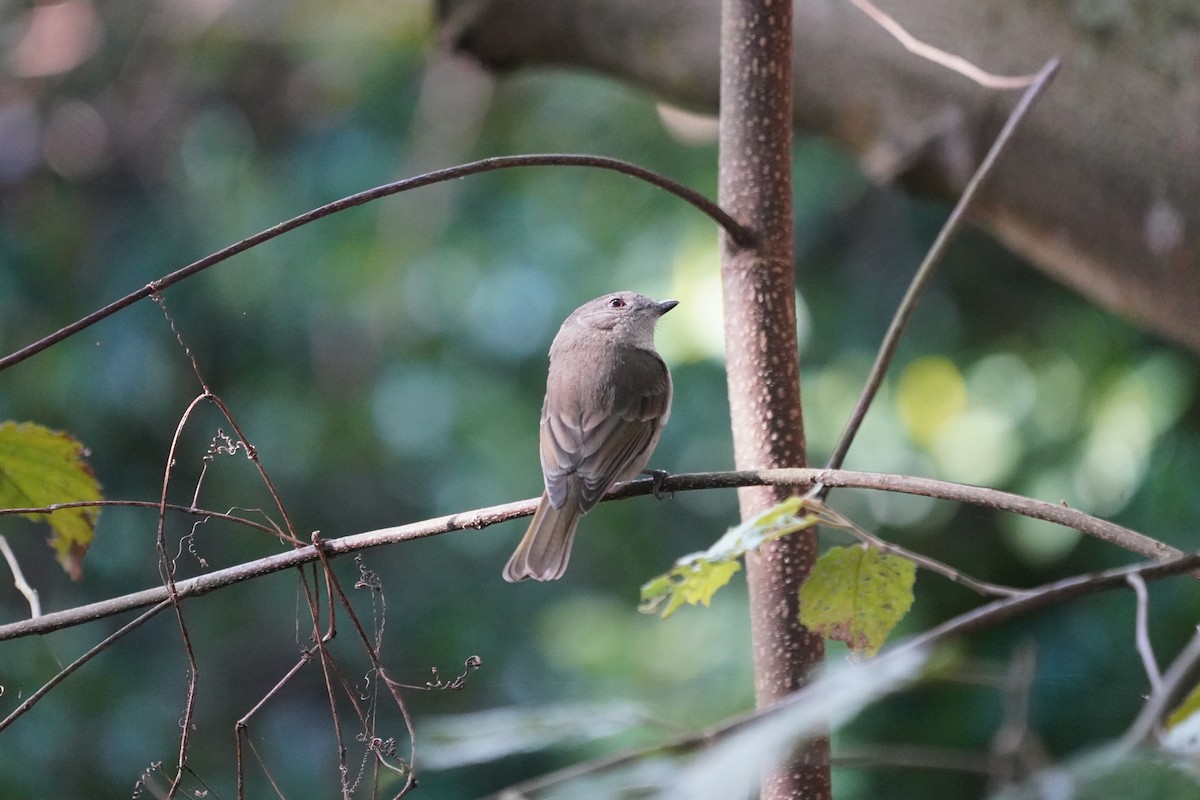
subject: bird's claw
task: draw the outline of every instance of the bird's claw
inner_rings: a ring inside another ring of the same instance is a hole
[[[664,482],[670,477],[669,471],[654,469],[644,469],[641,473],[651,477],[653,484],[653,493],[656,499],[660,500],[673,498],[673,492],[664,492],[662,487]]]

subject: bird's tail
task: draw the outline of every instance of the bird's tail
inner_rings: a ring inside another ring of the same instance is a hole
[[[529,527],[503,571],[503,578],[509,582],[519,582],[530,578],[540,581],[560,579],[566,569],[575,532],[581,514],[578,509],[578,504],[570,496],[561,508],[554,508],[550,503],[548,496],[544,493]]]

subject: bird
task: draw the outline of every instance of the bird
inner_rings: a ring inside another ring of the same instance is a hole
[[[653,344],[657,320],[678,304],[676,300],[657,301],[636,292],[622,291],[597,297],[576,309],[563,322],[550,347],[546,392],[540,419],[540,458],[545,488],[530,525],[504,569],[503,576],[507,582],[556,580],[565,573],[578,520],[596,505],[614,483],[634,477],[644,469],[669,419],[673,389],[669,370]]]

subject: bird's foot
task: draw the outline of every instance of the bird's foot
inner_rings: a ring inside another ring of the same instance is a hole
[[[641,473],[651,477],[653,481],[653,493],[657,500],[672,499],[674,494],[673,492],[664,492],[662,487],[664,482],[670,477],[669,471],[654,469],[644,469]]]

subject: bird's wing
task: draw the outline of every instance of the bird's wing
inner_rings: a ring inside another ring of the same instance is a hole
[[[622,379],[611,385],[622,387],[607,392],[594,403],[563,404],[572,410],[565,414],[550,413],[543,407],[541,430],[541,458],[546,487],[551,503],[559,508],[568,497],[568,481],[579,480],[579,503],[583,511],[590,510],[616,481],[633,475],[643,468],[669,414],[671,398],[671,382],[666,366],[653,351],[637,350],[626,354],[621,363]],[[593,405],[595,410],[587,412],[576,410],[583,405]]]

